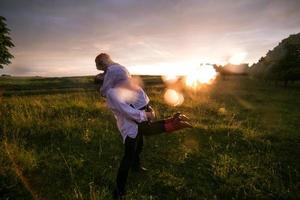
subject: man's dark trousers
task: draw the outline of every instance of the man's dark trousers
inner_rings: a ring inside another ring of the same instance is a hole
[[[130,138],[128,135],[125,140],[125,148],[124,155],[120,164],[117,177],[117,186],[120,193],[124,193],[125,191],[125,187],[128,174],[130,167],[137,168],[140,166],[140,161],[139,154],[141,153],[143,145],[143,135],[139,133],[136,137],[137,138]]]
[[[126,182],[128,175],[129,170],[132,166],[133,169],[139,169],[140,165],[140,158],[139,156],[142,151],[143,145],[143,135],[153,135],[157,134],[162,133],[165,131],[164,126],[164,122],[162,119],[161,121],[151,122],[153,123],[145,122],[138,124],[138,130],[139,130],[137,135],[136,138],[131,138],[128,136],[126,137],[124,146],[125,146],[124,154],[121,162],[119,168],[117,176],[117,188],[119,193],[121,194],[125,192],[125,188]]]

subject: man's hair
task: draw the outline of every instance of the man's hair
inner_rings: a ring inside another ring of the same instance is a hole
[[[97,57],[96,55],[95,62],[96,63],[103,63],[103,61],[111,61],[111,59],[109,55],[105,53],[103,53],[99,54]]]

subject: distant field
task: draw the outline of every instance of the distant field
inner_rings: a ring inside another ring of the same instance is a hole
[[[216,83],[202,91],[185,93],[185,101],[180,107],[170,107],[163,102],[164,87],[159,77],[144,77],[144,84],[159,118],[166,117],[177,111],[185,113],[191,118],[194,128],[183,130],[171,135],[160,135],[146,138],[142,159],[145,166],[149,169],[149,173],[139,176],[133,173],[129,175],[127,199],[251,199],[300,199],[300,84],[297,83],[289,88],[278,87],[245,77],[230,77],[226,80],[218,79]],[[0,80],[0,199],[111,199],[111,192],[120,160],[123,152],[123,146],[112,113],[106,108],[104,99],[100,97],[91,77],[55,78],[2,78]]]

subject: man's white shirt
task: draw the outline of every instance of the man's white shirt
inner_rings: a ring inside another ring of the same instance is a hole
[[[124,143],[127,136],[135,138],[138,132],[138,127],[137,123],[147,121],[147,117],[145,111],[139,109],[145,106],[149,103],[149,98],[140,86],[137,90],[132,90],[120,87],[123,82],[130,81],[131,76],[130,75],[126,68],[118,64],[114,64],[109,66],[105,75],[103,84],[100,90],[102,96],[106,97],[106,101],[108,106],[112,111],[117,121],[117,125],[120,132],[122,136]]]

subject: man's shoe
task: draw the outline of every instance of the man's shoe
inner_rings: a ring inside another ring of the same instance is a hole
[[[177,117],[182,121],[189,121],[190,120],[186,115],[179,113],[179,115]]]

